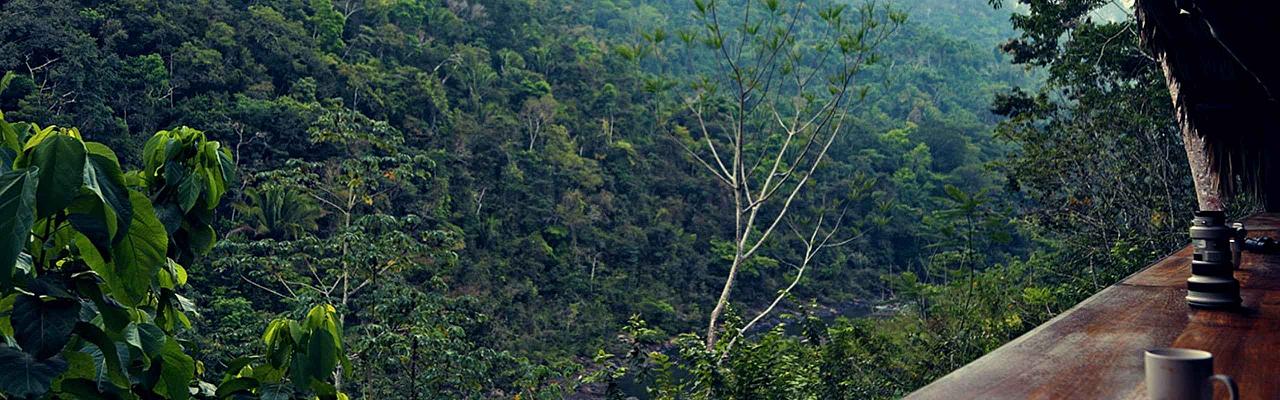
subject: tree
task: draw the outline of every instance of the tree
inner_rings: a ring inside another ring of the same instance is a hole
[[[487,90],[487,86],[497,79],[497,73],[492,69],[489,52],[483,48],[464,45],[458,47],[456,61],[451,64],[452,69],[459,76],[459,80],[465,89],[469,103],[469,109],[473,112],[482,113],[480,108],[483,93]]]
[[[0,256],[0,290],[5,293],[6,333],[17,345],[0,348],[7,370],[29,370],[28,374],[9,374],[0,381],[0,392],[21,397],[53,393],[80,396],[102,396],[101,392],[186,399],[198,366],[175,337],[192,324],[186,314],[194,311],[191,302],[179,293],[188,276],[182,264],[207,251],[214,239],[208,222],[225,189],[230,172],[226,150],[189,127],[156,133],[144,151],[145,170],[123,173],[114,152],[99,143],[84,142],[76,128],[39,127],[28,123],[9,123],[0,119],[4,159],[0,199],[6,233]],[[101,354],[106,363],[95,365],[93,354]]]
[[[277,318],[302,322],[313,307],[329,300],[342,320],[342,345],[352,364],[340,367],[343,391],[366,397],[488,397],[555,398],[557,388],[574,389],[578,370],[595,368],[588,356],[603,348],[634,313],[660,332],[702,331],[734,256],[731,193],[679,147],[697,148],[710,162],[702,137],[682,143],[657,132],[699,128],[686,104],[666,95],[688,77],[718,77],[717,50],[705,47],[695,3],[687,0],[551,2],[508,1],[364,0],[131,2],[14,0],[0,2],[0,69],[19,72],[0,104],[13,117],[45,124],[77,124],[88,140],[135,151],[160,127],[197,126],[229,148],[244,179],[230,187],[213,225],[226,235],[207,262],[193,262],[186,295],[204,312],[189,335],[207,377],[256,378],[246,370],[227,370],[238,356],[263,353],[260,327]],[[847,115],[843,129],[768,241],[741,266],[720,322],[720,337],[706,381],[731,384],[666,393],[797,397],[828,372],[847,394],[899,395],[941,368],[927,362],[949,336],[929,336],[928,325],[895,321],[896,330],[866,331],[889,338],[843,353],[877,361],[925,364],[853,373],[874,363],[848,363],[819,371],[811,361],[819,350],[795,343],[829,336],[795,336],[796,314],[860,313],[866,301],[908,302],[879,276],[914,270],[930,305],[940,284],[958,279],[937,267],[964,257],[932,257],[937,225],[916,225],[944,203],[943,182],[991,195],[993,204],[1011,204],[983,164],[1008,150],[984,133],[997,119],[987,114],[989,89],[1031,80],[990,52],[985,39],[1006,36],[1008,13],[941,0],[904,0],[928,22],[904,25],[878,49],[892,60],[866,66],[857,84],[892,68],[894,76]],[[792,48],[812,56],[816,45],[837,46],[816,2],[807,2],[795,23]],[[733,104],[727,77],[700,102],[719,150],[724,150]],[[718,5],[726,36],[768,38],[767,1],[750,1],[749,24],[739,26],[744,10]],[[757,106],[744,153],[755,156],[776,151],[784,141],[766,106]],[[554,118],[531,140],[523,127],[547,114],[521,114],[526,101],[555,93]],[[233,396],[278,394],[282,382],[295,397],[315,394],[291,373]],[[812,81],[806,114],[814,114],[832,94],[823,92],[826,77],[839,74],[834,56]],[[765,226],[808,165],[804,163],[760,214],[756,226]],[[815,229],[832,244],[857,236],[850,246],[823,248],[802,268]],[[976,240],[976,252],[999,259],[1011,249]],[[766,43],[747,41],[741,59],[755,63]],[[782,116],[795,113],[791,99],[768,95]],[[815,55],[793,65],[801,75],[815,71]],[[127,170],[143,163],[129,150],[118,155]],[[878,133],[902,128],[907,120],[920,124],[880,141]],[[674,356],[665,363],[682,372],[693,363]],[[775,89],[795,94],[789,79],[773,79]],[[900,351],[893,345],[923,337],[922,344]],[[935,135],[932,120],[959,130]],[[763,180],[767,162],[753,175],[752,190]],[[795,152],[806,141],[800,133],[789,147]],[[946,315],[948,308],[929,308],[928,316]],[[685,342],[706,350],[703,336]],[[828,366],[849,358],[832,352]],[[312,347],[292,339],[286,348]],[[241,275],[278,294],[247,284]]]
[[[308,5],[312,13],[308,19],[313,31],[313,39],[327,51],[335,54],[341,51],[343,46],[342,37],[346,18],[334,7],[331,0],[310,0]]]
[[[245,395],[275,398],[302,398],[311,395],[319,399],[347,400],[348,396],[341,390],[341,377],[345,369],[348,374],[352,367],[344,352],[342,321],[332,305],[319,305],[310,309],[302,320],[298,321],[283,318],[271,321],[262,335],[265,353],[261,358],[245,357],[231,361],[221,384],[214,393],[219,398],[238,398]]]
[[[1184,244],[1186,228],[1179,216],[1191,215],[1194,195],[1179,129],[1174,121],[1162,72],[1153,57],[1140,44],[1136,21],[1126,12],[1117,21],[1090,18],[1093,12],[1110,7],[1106,1],[1076,0],[1064,2],[1027,1],[1030,12],[1011,16],[1020,35],[1003,46],[1016,63],[1044,67],[1048,74],[1044,86],[1032,92],[1018,87],[997,94],[991,111],[1009,117],[997,127],[996,136],[1019,147],[1001,166],[1008,176],[1010,188],[1026,193],[1037,205],[1026,212],[1027,218],[1045,235],[1062,242],[1061,277],[1083,293],[1090,293],[1129,273],[1151,259]]]
[[[696,1],[698,21],[707,27],[702,38],[717,60],[718,72],[693,83],[694,93],[685,99],[685,105],[694,120],[695,134],[680,129],[678,139],[688,152],[724,186],[732,198],[733,248],[729,271],[708,321],[705,346],[712,349],[717,341],[720,317],[729,304],[731,292],[740,271],[772,238],[776,229],[785,222],[796,200],[809,183],[834,142],[845,132],[850,110],[864,99],[870,86],[858,82],[860,71],[880,60],[876,50],[906,17],[870,2],[849,13],[847,5],[823,5],[815,10],[801,1],[791,5],[769,0],[757,11],[753,2],[726,9],[718,1]],[[806,244],[806,252],[795,279],[797,283],[815,251],[825,248],[841,221],[835,221],[835,228],[824,228],[819,217]],[[797,31],[798,25],[821,21],[812,32]],[[773,309],[772,305],[740,330],[744,331]],[[741,12],[741,24],[722,22],[739,20],[737,15],[720,15],[727,12]],[[794,287],[794,283],[779,293],[779,300]]]
[[[208,251],[215,240],[209,221],[231,178],[229,155],[217,142],[207,141],[201,132],[187,128],[158,132],[146,145],[143,170],[123,173],[114,152],[99,143],[84,142],[75,128],[40,127],[26,123],[9,123],[0,119],[4,160],[0,183],[0,212],[4,212],[6,238],[0,250],[0,290],[4,291],[5,333],[17,346],[0,347],[4,369],[30,371],[0,379],[0,393],[23,397],[52,393],[77,397],[117,395],[186,399],[197,378],[198,366],[176,336],[192,326],[187,314],[194,312],[192,303],[178,292],[188,281],[183,264]],[[211,385],[202,383],[197,392],[209,395]]]
[[[248,202],[236,204],[236,209],[242,213],[247,220],[247,224],[237,229],[251,232],[255,237],[266,237],[278,239],[297,239],[303,236],[306,232],[318,229],[317,220],[323,216],[314,199],[296,191],[291,191],[281,187],[271,187],[260,190],[248,189],[243,193]]]
[[[178,338],[191,330],[195,304],[182,293],[189,279],[186,267],[214,247],[213,215],[234,176],[229,152],[216,141],[207,140],[203,132],[185,127],[155,133],[142,151],[143,169],[123,172],[113,151],[102,144],[84,141],[77,129],[5,121],[0,113],[0,230],[6,233],[0,243],[0,329],[9,345],[0,345],[0,369],[25,372],[0,376],[0,393],[11,397],[138,398],[188,399],[195,393],[201,397],[226,397],[240,390],[261,393],[261,382],[280,384],[283,378],[268,371],[290,371],[282,365],[258,366],[258,375],[227,380],[220,389],[199,376],[204,367],[189,355],[190,345]],[[323,368],[341,357],[340,335],[317,331],[319,325],[309,322],[294,337],[317,338],[321,341],[273,351],[277,358],[306,357],[294,382],[301,393],[311,393],[327,399],[345,397],[324,382],[334,378]],[[336,323],[331,306],[312,318]],[[0,79],[0,93],[12,78]]]
[[[423,159],[388,157],[366,157],[335,164],[292,162],[292,168],[260,175],[255,179],[264,180],[270,189],[292,191],[315,200],[333,217],[331,235],[321,236],[312,231],[301,230],[297,237],[286,237],[282,240],[266,239],[226,243],[229,258],[219,263],[241,274],[242,279],[283,299],[301,301],[311,298],[335,304],[346,311],[356,295],[372,289],[389,274],[405,272],[447,255],[454,239],[449,231],[423,229],[424,220],[418,216],[379,212],[374,206],[388,204],[396,193],[425,175],[415,167]]]
[[[1144,49],[1149,50],[1163,72],[1175,119],[1180,130],[1195,187],[1199,211],[1226,211],[1225,197],[1239,193],[1258,195],[1268,210],[1280,208],[1280,195],[1270,154],[1280,148],[1280,142],[1269,133],[1280,121],[1280,108],[1273,91],[1280,83],[1280,77],[1274,71],[1278,66],[1269,47],[1257,45],[1257,41],[1280,35],[1280,31],[1265,22],[1280,9],[1273,4],[1263,2],[1256,7],[1232,7],[1206,1],[1134,1],[1133,6]]]
[[[524,126],[525,133],[528,138],[528,150],[533,150],[536,143],[545,130],[550,129],[553,122],[558,111],[559,103],[549,94],[541,97],[525,99],[519,117]]]

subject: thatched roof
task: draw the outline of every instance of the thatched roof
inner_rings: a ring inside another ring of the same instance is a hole
[[[1225,194],[1253,191],[1268,199],[1268,209],[1280,207],[1280,104],[1277,100],[1280,96],[1280,0],[1138,0],[1134,3],[1145,44],[1163,63],[1184,130],[1188,124],[1204,138],[1209,149],[1208,161],[1219,174]]]

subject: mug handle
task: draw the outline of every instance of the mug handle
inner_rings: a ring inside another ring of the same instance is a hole
[[[1219,374],[1211,376],[1207,379],[1212,380],[1217,380],[1222,382],[1227,387],[1229,394],[1229,398],[1232,400],[1237,400],[1239,399],[1237,386],[1230,376]]]

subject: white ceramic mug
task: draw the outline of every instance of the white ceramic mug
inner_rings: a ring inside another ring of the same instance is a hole
[[[1155,400],[1212,400],[1212,381],[1216,380],[1225,383],[1232,400],[1238,400],[1238,390],[1236,384],[1228,375],[1213,375],[1213,355],[1207,351],[1176,348],[1149,349],[1145,353],[1145,381],[1149,399]]]

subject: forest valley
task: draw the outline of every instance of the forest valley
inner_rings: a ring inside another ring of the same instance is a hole
[[[0,376],[4,398],[310,398],[333,399],[573,398],[856,399],[900,397],[1010,340],[1185,242],[1185,223],[1195,200],[1162,73],[1139,44],[1132,13],[1114,1],[1086,0],[13,0],[0,2],[0,270],[0,370],[28,372]]]

